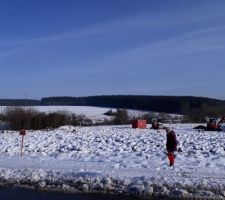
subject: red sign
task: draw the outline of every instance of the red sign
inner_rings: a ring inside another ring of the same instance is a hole
[[[19,133],[21,136],[27,135],[26,134],[26,130],[25,129],[21,129]]]
[[[145,120],[137,119],[139,120],[134,120],[132,124],[132,128],[135,128],[146,129],[146,120]]]

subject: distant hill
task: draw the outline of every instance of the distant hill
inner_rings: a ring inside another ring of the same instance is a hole
[[[0,99],[0,106],[36,106],[41,105],[41,101],[39,100],[23,99]]]
[[[77,97],[45,97],[40,100],[24,99],[0,99],[0,106],[22,106],[55,105],[94,106],[99,107],[119,108],[128,109],[133,109],[146,111],[150,111],[170,113],[183,114],[189,116],[193,121],[198,122],[203,121],[204,117],[207,116],[218,117],[225,116],[225,100],[220,100],[214,99],[201,97],[185,96],[156,96],[134,95],[105,95],[101,96]]]
[[[225,115],[225,101],[221,100],[214,99],[201,97],[185,96],[156,96],[134,95],[104,95],[102,96],[78,97],[49,97],[41,99],[41,105],[74,105],[87,106],[110,107],[115,108],[134,109],[146,111],[153,111],[158,112],[173,113],[191,115],[201,114],[204,115]]]

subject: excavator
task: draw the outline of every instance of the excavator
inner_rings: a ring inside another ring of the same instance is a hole
[[[205,126],[201,125],[194,128],[195,129],[197,129],[209,131],[225,131],[225,126],[223,126],[223,124],[225,125],[225,116],[219,119],[215,118],[210,118],[206,117],[207,125]]]
[[[158,122],[156,118],[153,118],[152,121],[152,129],[164,129],[164,128],[163,124]]]
[[[222,129],[222,124],[225,123],[225,116],[220,119],[212,118],[206,118],[207,124],[206,130],[213,131],[218,131]]]

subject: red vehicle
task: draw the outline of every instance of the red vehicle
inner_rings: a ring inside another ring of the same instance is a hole
[[[222,119],[210,118],[205,119],[207,120],[207,126],[206,130],[214,131],[219,130],[221,130],[221,126],[224,122],[225,124],[225,117],[220,118]]]
[[[152,129],[163,129],[164,128],[163,124],[158,122],[157,119],[153,119],[152,122]]]

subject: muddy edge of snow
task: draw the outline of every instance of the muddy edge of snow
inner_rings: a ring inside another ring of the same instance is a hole
[[[179,183],[171,185],[167,183],[161,183],[156,180],[145,179],[144,177],[138,177],[129,179],[121,180],[109,177],[103,177],[96,174],[91,175],[91,174],[86,175],[81,173],[75,174],[71,174],[66,178],[65,174],[58,172],[51,173],[45,171],[45,175],[36,176],[38,172],[40,174],[44,173],[40,169],[39,172],[30,169],[29,175],[27,169],[25,173],[21,169],[21,174],[26,173],[26,177],[22,178],[18,178],[18,169],[16,173],[13,172],[13,169],[10,173],[9,170],[0,169],[1,178],[0,179],[0,187],[17,187],[26,189],[30,189],[38,191],[53,192],[72,194],[76,193],[93,194],[117,195],[122,196],[128,196],[132,198],[143,199],[225,199],[225,192],[217,188],[208,188],[201,185],[195,185],[195,187],[184,185],[182,185]]]

